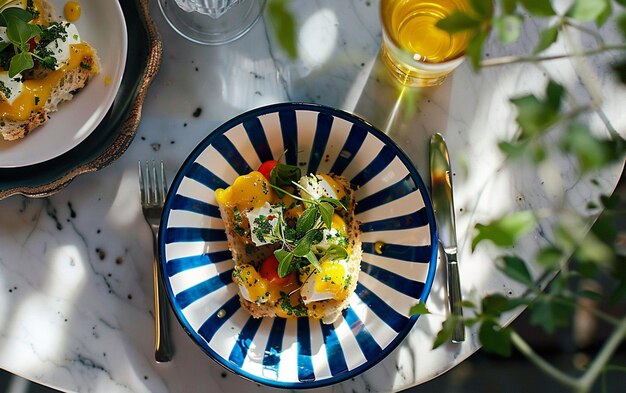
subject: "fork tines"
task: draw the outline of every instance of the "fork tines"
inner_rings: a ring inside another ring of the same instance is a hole
[[[167,184],[165,176],[164,165],[163,161],[160,161],[158,166],[159,168],[157,174],[157,165],[155,160],[150,161],[146,160],[145,163],[145,169],[141,161],[138,162],[139,180],[141,200],[142,204],[150,206],[151,205],[163,205],[167,191]]]

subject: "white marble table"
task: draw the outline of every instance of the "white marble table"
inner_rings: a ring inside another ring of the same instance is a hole
[[[489,69],[476,76],[466,62],[444,85],[411,100],[389,81],[377,58],[380,39],[377,1],[297,1],[300,58],[291,62],[274,42],[264,19],[241,39],[221,47],[205,47],[187,42],[170,30],[153,2],[151,12],[163,36],[164,52],[162,67],[149,92],[137,136],[126,153],[112,165],[96,173],[81,175],[60,193],[45,199],[29,199],[14,195],[0,203],[0,367],[41,384],[72,392],[232,392],[273,391],[230,374],[206,356],[173,320],[176,354],[173,361],[162,365],[154,362],[150,231],[142,219],[138,199],[136,164],[141,159],[164,160],[170,179],[192,148],[224,120],[251,108],[282,101],[315,102],[355,112],[390,134],[414,161],[421,173],[427,176],[427,139],[438,130],[446,136],[454,162],[463,296],[475,300],[488,293],[518,294],[522,288],[500,275],[495,266],[496,251],[487,246],[470,252],[473,225],[507,211],[546,205],[564,198],[580,210],[600,193],[612,193],[623,167],[617,164],[596,177],[598,185],[574,177],[569,161],[558,162],[552,173],[539,173],[527,166],[505,164],[494,142],[515,135],[514,112],[506,97],[543,89],[548,74],[572,88],[580,101],[588,100],[577,76],[579,65],[567,60],[547,63],[544,70],[528,64]],[[449,344],[431,351],[433,338],[446,314],[443,269],[439,269],[428,303],[433,315],[421,317],[406,340],[383,361],[357,378],[316,392],[399,391],[434,378],[455,366],[479,348],[476,330],[467,330],[467,340],[461,345]],[[602,110],[617,130],[625,131],[626,118],[620,113],[626,94],[602,68],[607,56],[589,64],[600,72],[595,81],[604,98]],[[532,23],[524,32],[522,41],[509,49],[487,48],[488,55],[531,51],[538,34]],[[542,223],[542,230],[526,238],[520,253],[528,256],[544,242],[550,220]],[[595,115],[590,119],[598,132],[605,132]],[[532,272],[538,277],[542,272],[536,267]],[[506,316],[509,323],[518,312]],[[606,34],[616,36],[608,27]]]

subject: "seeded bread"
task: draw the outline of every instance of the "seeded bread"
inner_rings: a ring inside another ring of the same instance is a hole
[[[355,291],[359,275],[362,256],[360,224],[355,217],[355,201],[354,192],[351,188],[349,182],[343,177],[333,176],[333,178],[344,186],[350,199],[350,209],[346,215],[346,222],[348,226],[349,243],[351,247],[351,252],[347,267],[347,272],[352,278],[347,289],[348,294],[344,300],[331,299],[315,302],[316,310],[308,309],[308,317],[320,319],[327,324],[333,323],[349,305],[350,296]],[[271,255],[278,245],[267,245],[259,247],[253,246],[250,239],[235,232],[234,217],[234,210],[220,205],[220,211],[225,227],[229,248],[232,254],[235,265],[250,264],[258,270],[260,265],[267,256]],[[264,304],[258,304],[247,300],[240,295],[240,304],[255,318],[276,316],[272,307]]]
[[[85,87],[90,79],[95,73],[86,68],[98,70],[100,66],[98,58],[94,48],[94,55],[84,57],[82,63],[90,67],[78,67],[71,71],[66,73],[59,81],[56,87],[52,89],[51,93],[44,106],[37,111],[32,113],[28,119],[24,120],[0,119],[0,133],[5,140],[13,141],[23,138],[36,128],[46,123],[50,117],[51,113],[57,111],[59,104],[72,99],[76,93]],[[49,22],[56,21],[53,5],[45,1],[42,4],[45,10],[43,14]]]

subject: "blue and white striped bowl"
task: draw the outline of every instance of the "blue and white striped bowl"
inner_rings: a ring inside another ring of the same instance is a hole
[[[329,385],[355,376],[379,362],[401,342],[416,322],[417,316],[409,317],[409,308],[419,301],[425,302],[430,291],[436,267],[437,235],[432,207],[422,179],[405,154],[384,134],[354,115],[319,105],[289,103],[268,106],[250,111],[227,122],[210,134],[188,157],[174,180],[167,198],[160,233],[161,263],[170,300],[180,322],[193,339],[207,354],[232,372],[262,384],[284,388],[308,388]],[[328,326],[309,318],[290,319],[274,318],[254,319],[240,306],[237,287],[231,280],[233,265],[213,190],[231,185],[236,177],[258,168],[262,162],[280,157],[284,153],[286,163],[300,166],[303,173],[328,172],[343,175],[358,187],[356,212],[362,228],[363,258],[356,291],[350,299],[350,306],[334,324]],[[374,244],[379,241],[385,243],[381,255],[374,251]]]

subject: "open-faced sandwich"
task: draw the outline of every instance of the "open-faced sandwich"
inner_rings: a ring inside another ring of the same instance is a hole
[[[271,160],[262,164],[259,170],[239,177],[227,189],[218,189],[215,194],[225,226],[229,245],[235,264],[232,280],[238,285],[241,305],[255,317],[309,317],[331,324],[349,304],[349,298],[356,288],[361,260],[361,248],[359,224],[354,215],[355,204],[354,191],[344,178],[323,173],[301,176],[300,168]]]
[[[72,99],[74,94],[86,86],[91,77],[98,73],[99,63],[95,49],[82,40],[75,25],[57,18],[52,5],[44,0],[0,0],[0,133],[5,140],[14,140],[22,138],[49,119],[51,113],[57,110],[58,104]]]

